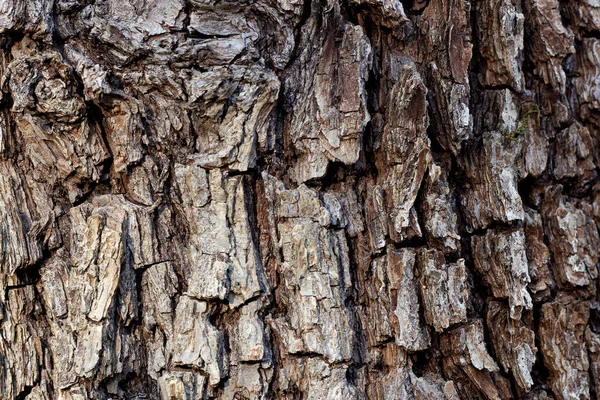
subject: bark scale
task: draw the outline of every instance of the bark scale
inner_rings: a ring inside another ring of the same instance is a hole
[[[600,199],[600,3],[592,0],[432,0],[318,0],[242,1],[194,0],[2,0],[0,8],[0,399],[54,400],[129,399],[588,399],[600,392],[600,325],[598,299]]]

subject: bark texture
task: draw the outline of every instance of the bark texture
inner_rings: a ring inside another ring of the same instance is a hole
[[[600,316],[598,271],[600,246],[600,3],[596,0],[231,0],[0,0],[0,399],[39,400],[138,399],[186,400],[203,399],[459,400],[482,399],[578,400],[596,398],[600,391]]]

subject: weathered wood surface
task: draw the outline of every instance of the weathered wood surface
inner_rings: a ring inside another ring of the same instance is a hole
[[[590,400],[600,394],[600,315],[598,274],[600,245],[600,3],[596,0],[325,0],[0,0],[0,399],[41,400],[128,399],[329,399],[333,400],[460,399]]]

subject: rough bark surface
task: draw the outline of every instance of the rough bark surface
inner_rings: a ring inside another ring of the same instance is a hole
[[[230,0],[0,0],[0,400],[160,399],[165,400],[222,399],[440,400],[477,399],[578,400],[596,398],[600,391],[600,312],[598,275],[600,244],[600,3],[596,0]]]

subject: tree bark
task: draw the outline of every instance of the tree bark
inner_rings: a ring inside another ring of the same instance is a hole
[[[54,400],[115,399],[382,399],[590,399],[600,392],[600,328],[598,287],[600,203],[600,2],[592,0],[278,0],[2,0],[0,12],[0,399]]]

